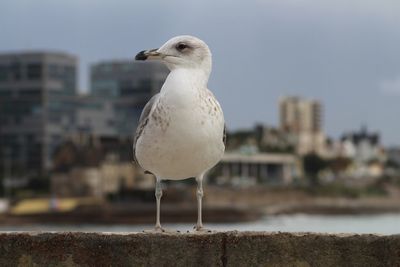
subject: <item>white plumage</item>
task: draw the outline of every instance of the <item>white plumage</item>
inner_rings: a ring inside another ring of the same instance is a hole
[[[211,69],[211,53],[207,45],[197,38],[190,36],[178,36],[168,41],[161,48],[140,52],[135,58],[139,60],[144,60],[150,58],[161,59],[171,71],[160,91],[146,106],[141,116],[134,144],[134,151],[137,162],[146,170],[154,174],[157,179],[156,191],[157,203],[157,217],[156,230],[162,230],[159,220],[159,204],[162,194],[160,181],[164,179],[176,180],[195,177],[198,183],[197,197],[198,201],[198,220],[196,230],[202,230],[201,211],[201,199],[203,195],[202,182],[204,173],[218,163],[223,155],[225,147],[224,140],[225,130],[223,112],[218,102],[212,93],[206,88]]]

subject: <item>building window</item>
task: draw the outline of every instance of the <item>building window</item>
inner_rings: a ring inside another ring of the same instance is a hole
[[[5,117],[0,116],[0,126],[3,125],[7,125],[8,123],[8,119]]]
[[[35,114],[41,114],[42,112],[42,107],[39,105],[32,105],[31,110],[31,114],[37,115]]]
[[[21,89],[19,92],[19,96],[24,97],[31,97],[40,98],[41,96],[41,92],[39,88],[34,88],[30,89]]]
[[[0,98],[4,98],[5,99],[12,96],[12,94],[11,90],[0,90]]]
[[[47,68],[47,72],[49,77],[52,78],[57,78],[55,79],[59,78],[60,74],[60,69],[58,65],[54,64],[49,64]]]
[[[0,65],[0,81],[6,81],[8,78],[8,67],[4,65]]]
[[[111,119],[108,119],[107,122],[107,126],[108,126],[112,127],[116,125],[115,121]]]
[[[43,72],[43,68],[42,64],[38,63],[32,63],[27,65],[27,78],[30,80],[39,80],[42,78]]]
[[[22,67],[20,63],[19,62],[15,62],[11,64],[9,68],[10,68],[10,71],[14,80],[18,81],[21,80],[22,76]]]
[[[15,122],[16,125],[20,125],[22,120],[23,119],[19,116],[15,116],[14,118]]]

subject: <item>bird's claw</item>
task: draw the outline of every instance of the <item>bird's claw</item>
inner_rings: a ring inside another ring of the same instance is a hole
[[[173,234],[178,233],[178,234],[182,232],[179,230],[175,230],[165,229],[161,227],[155,227],[154,229],[148,230],[143,230],[143,233],[157,234],[158,233],[168,233]]]
[[[144,233],[165,233],[165,229],[164,229],[160,226],[156,226],[154,229],[150,230],[143,230]]]
[[[197,225],[192,228],[194,229],[196,233],[212,233],[212,230],[204,228],[203,226],[199,226]]]

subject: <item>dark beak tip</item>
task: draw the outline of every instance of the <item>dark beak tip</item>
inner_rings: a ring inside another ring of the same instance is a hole
[[[146,50],[144,50],[140,52],[135,56],[135,60],[142,60],[142,61],[147,59],[148,57],[145,53]]]

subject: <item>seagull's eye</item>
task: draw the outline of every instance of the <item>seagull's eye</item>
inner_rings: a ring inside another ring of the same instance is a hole
[[[176,45],[176,49],[179,51],[183,51],[184,49],[189,48],[187,47],[189,46],[184,43],[180,43]]]

